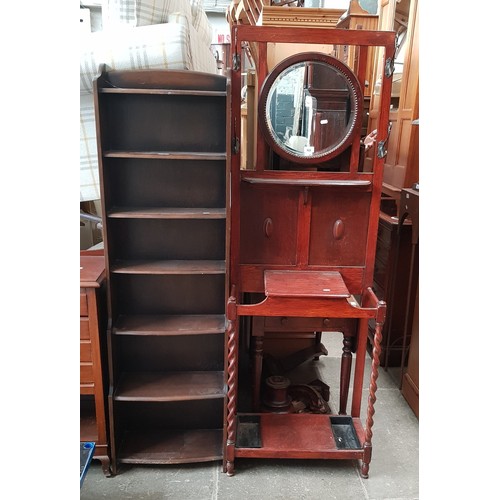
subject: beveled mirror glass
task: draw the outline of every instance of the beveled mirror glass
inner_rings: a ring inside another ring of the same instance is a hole
[[[276,66],[264,83],[259,101],[259,122],[267,142],[278,155],[298,163],[315,163],[327,160],[341,153],[352,143],[353,138],[361,123],[362,91],[356,77],[348,67],[333,57],[320,53],[307,52],[289,57]]]

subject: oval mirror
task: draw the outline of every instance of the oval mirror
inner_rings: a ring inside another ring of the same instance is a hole
[[[338,60],[325,54],[308,52],[292,56],[279,63],[267,77],[260,96],[258,113],[260,125],[267,142],[278,155],[298,163],[314,163],[325,161],[339,154],[349,146],[361,124],[362,97],[363,93],[356,77],[348,67]]]

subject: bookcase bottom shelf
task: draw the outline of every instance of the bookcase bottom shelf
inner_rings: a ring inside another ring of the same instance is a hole
[[[364,431],[359,418],[326,414],[284,414],[264,413],[262,414],[242,414],[238,415],[235,456],[249,458],[348,459],[358,459],[363,457],[363,452]]]
[[[216,429],[170,430],[137,431],[125,433],[123,440],[118,453],[118,462],[133,464],[176,464],[215,461],[222,459],[222,429]]]

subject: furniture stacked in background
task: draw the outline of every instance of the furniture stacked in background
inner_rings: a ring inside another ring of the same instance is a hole
[[[395,33],[358,30],[334,30],[232,25],[232,60],[231,181],[230,296],[227,307],[228,334],[227,343],[227,449],[224,469],[232,476],[237,458],[360,459],[362,476],[367,478],[372,449],[372,429],[382,330],[386,307],[372,291],[385,145],[387,137]],[[344,337],[341,371],[339,375],[340,395],[339,411],[333,411],[324,400],[328,400],[328,386],[321,380],[307,381],[292,389],[285,373],[272,373],[261,387],[259,377],[263,343],[267,331],[248,319],[258,318],[287,343],[290,330],[342,332]],[[383,77],[379,113],[377,155],[371,171],[363,171],[359,164],[361,136],[363,91],[359,82],[365,81],[368,49],[375,46],[381,47],[387,70]],[[244,50],[251,45],[258,56],[256,64],[256,93],[259,97],[255,164],[242,169],[239,145],[241,141],[240,99],[244,66]],[[341,62],[328,55],[317,52],[300,52],[300,44],[296,54],[280,62],[272,71],[268,70],[268,43],[350,45],[359,47],[359,58],[354,72]],[[366,420],[362,422],[363,377],[370,319],[376,323]],[[308,394],[316,394],[314,409],[301,400],[293,400],[305,387]],[[354,378],[350,387],[350,376],[353,351],[355,355]],[[300,137],[306,145],[300,148],[289,137]],[[245,371],[253,365],[254,374],[248,383]],[[247,405],[249,391],[253,396],[252,407]],[[355,328],[345,326],[345,320],[353,321]],[[351,409],[346,408],[350,394]]]
[[[395,70],[391,94],[390,124],[391,128],[387,144],[387,155],[384,160],[384,175],[382,187],[382,202],[375,277],[375,288],[380,297],[388,302],[387,318],[384,327],[384,331],[381,362],[385,368],[399,368],[390,372],[396,372],[401,384],[401,370],[405,370],[411,345],[412,323],[418,320],[418,296],[417,291],[418,275],[410,279],[413,270],[412,219],[406,216],[400,224],[404,211],[400,202],[404,189],[413,189],[419,180],[419,10],[418,0],[382,0],[380,4],[378,30],[394,30],[396,34],[396,47]],[[376,55],[374,78],[376,82],[368,119],[368,131],[374,130],[378,119],[379,81],[384,72],[383,59]],[[369,169],[377,149],[371,148],[367,153],[365,163]],[[418,341],[413,347],[413,355],[418,357]]]
[[[107,476],[111,475],[110,464],[107,397],[108,383],[106,337],[106,292],[105,261],[101,251],[81,252],[80,259],[80,439],[81,443],[94,443],[93,458],[101,460],[103,471]]]
[[[218,73],[215,59],[210,48],[212,33],[212,29],[204,10],[202,0],[103,0],[102,15],[102,30],[82,35],[80,51],[80,202],[100,200],[98,159],[95,124],[94,99],[92,81],[98,75],[100,64],[106,64],[109,68],[122,70],[133,69],[165,69],[188,70],[212,73]]]
[[[419,190],[407,188],[401,191],[400,209],[401,213],[399,226],[402,227],[406,219],[410,218],[412,222],[410,261],[407,301],[405,305],[406,317],[404,328],[403,354],[408,350],[408,358],[407,363],[401,362],[401,392],[417,417],[419,416],[419,317],[418,278],[419,260],[418,256],[419,240]]]
[[[379,218],[379,223],[374,278],[373,289],[377,295],[387,301],[387,315],[382,343],[381,364],[384,368],[400,367],[405,350],[404,341],[405,336],[404,329],[407,316],[406,311],[406,302],[409,295],[413,291],[408,288],[410,273],[411,247],[411,220],[406,220],[400,226],[398,217],[381,211]],[[374,328],[371,324],[369,339],[373,341]],[[410,322],[412,318],[412,312],[410,312]]]
[[[415,157],[418,153],[418,129],[415,125],[415,121],[419,118],[419,9],[418,0],[381,0],[380,5],[378,30],[392,30],[397,33],[396,44],[395,72],[391,97],[390,123],[392,124],[387,146],[388,153],[384,163],[383,196],[393,201],[395,205],[399,204],[401,188],[410,188],[419,181],[419,165]],[[375,130],[378,116],[379,87],[376,83],[368,120],[368,130]],[[376,55],[375,62],[375,79],[377,83],[384,71],[382,59]],[[374,151],[369,150],[366,161],[369,166],[373,158]]]
[[[120,71],[104,69],[95,84],[104,242],[109,299],[108,335],[110,380],[109,401],[112,470],[115,474],[120,464],[166,464],[223,460],[225,403],[225,304],[228,297],[226,271],[226,222],[228,91],[226,77],[193,71],[157,70]]]

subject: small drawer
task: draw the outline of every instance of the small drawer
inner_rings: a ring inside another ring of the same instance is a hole
[[[80,292],[80,316],[87,316],[88,314],[87,294],[81,289]]]
[[[94,382],[94,378],[93,367],[92,363],[86,363],[84,364],[80,364],[80,384],[87,384],[92,383]]]
[[[273,340],[277,340],[280,341],[284,339],[288,341],[292,340],[296,340],[300,341],[305,339],[308,340],[316,340],[316,332],[311,331],[303,332],[296,331],[280,332],[274,331],[266,332],[265,338],[265,342]]]
[[[90,340],[90,334],[89,319],[87,318],[82,318],[81,316],[80,321],[80,340]]]
[[[81,341],[80,344],[80,362],[83,363],[91,363],[92,361],[92,346],[91,342],[87,341]]]
[[[313,318],[291,317],[286,317],[282,316],[280,317],[265,317],[264,324],[265,330],[272,331],[281,331],[285,330],[292,331],[311,331],[322,330],[323,328],[327,328],[333,324],[330,318]]]

